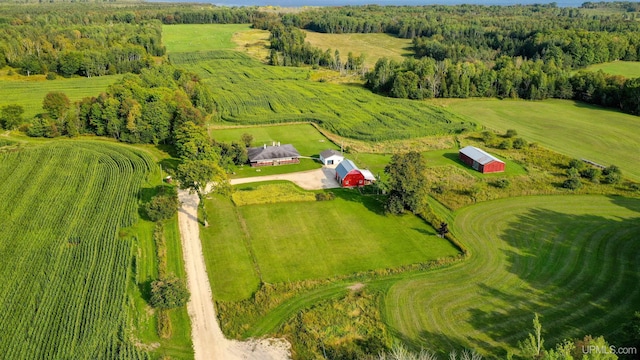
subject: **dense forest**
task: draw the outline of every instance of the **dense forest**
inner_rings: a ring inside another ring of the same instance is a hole
[[[589,65],[618,60],[636,61],[640,59],[640,21],[635,20],[637,3],[586,3],[584,9],[559,8],[554,5],[510,6],[506,7],[466,5],[457,6],[383,7],[378,6],[325,8],[257,19],[254,26],[271,30],[272,52],[269,60],[273,65],[298,66],[303,63],[365,73],[366,86],[375,92],[394,97],[417,99],[429,98],[504,97],[537,100],[549,98],[574,99],[605,106],[614,107],[640,116],[640,97],[637,80],[596,73],[575,71]],[[350,54],[345,58],[329,50],[316,49],[304,41],[304,33],[300,29],[331,33],[365,33],[382,32],[413,40],[414,57],[400,63],[381,58],[372,69],[361,69],[360,58]],[[589,8],[603,8],[609,5],[620,12],[612,11],[606,15],[594,15],[583,10]]]
[[[137,73],[153,64],[153,57],[162,56],[166,53],[161,40],[161,25],[184,23],[249,23],[265,15],[252,8],[225,8],[210,6],[201,7],[155,4],[151,5],[137,4],[126,4],[115,6],[92,4],[43,4],[38,6],[21,6],[0,5],[0,68],[8,65],[25,75],[55,73],[66,77],[75,76],[97,76],[130,72]]]

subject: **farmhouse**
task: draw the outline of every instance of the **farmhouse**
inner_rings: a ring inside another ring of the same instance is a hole
[[[505,172],[505,163],[497,158],[478,148],[472,146],[468,146],[459,150],[459,156],[462,161],[474,169],[483,173]]]
[[[264,145],[260,147],[247,148],[249,162],[252,167],[267,166],[299,163],[300,154],[298,152],[291,144],[280,145],[280,143],[274,144],[271,146]]]
[[[374,175],[368,170],[364,170],[358,169],[356,165],[350,160],[344,159],[336,168],[336,179],[342,187],[352,187],[368,185],[376,180]]]
[[[335,150],[331,149],[323,151],[320,154],[320,161],[325,165],[336,165],[343,161],[344,160],[344,156],[339,152]]]

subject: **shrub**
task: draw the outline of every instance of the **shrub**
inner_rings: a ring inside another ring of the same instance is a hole
[[[602,174],[606,176],[607,175],[614,173],[621,174],[621,171],[618,166],[614,165],[611,165],[602,170]]]
[[[145,205],[144,209],[146,214],[151,221],[157,221],[169,219],[177,212],[180,204],[178,198],[177,194],[175,190],[171,190],[171,192],[167,194],[161,194],[154,196],[150,202]]]
[[[510,139],[506,139],[501,142],[500,143],[498,147],[501,149],[507,150],[512,148],[513,147],[513,143]]]
[[[515,138],[517,139],[513,140],[513,148],[516,149],[522,149],[526,147],[527,146],[527,142],[522,138]]]
[[[494,143],[496,139],[496,134],[490,131],[483,131],[481,134],[482,139],[484,143],[488,145]]]
[[[620,182],[621,178],[621,174],[618,172],[611,172],[603,176],[602,181],[603,183],[608,184],[615,184]],[[604,170],[603,173],[604,175]]]
[[[505,137],[510,138],[512,138],[518,135],[517,131],[513,129],[508,129],[505,134]]]
[[[569,168],[574,168],[578,170],[581,170],[585,168],[586,164],[582,161],[578,159],[571,159],[568,165]]]
[[[571,177],[563,182],[562,187],[565,188],[572,190],[574,190],[578,189],[583,185],[577,177]]]
[[[580,173],[579,173],[578,169],[574,168],[575,167],[570,167],[567,171],[567,176],[570,178],[576,178],[578,177]]]
[[[506,188],[510,186],[510,181],[507,179],[499,179],[491,184],[497,188]]]
[[[50,73],[47,73],[46,78],[48,80],[55,80],[57,76],[56,75],[56,74],[52,72],[48,72]]]
[[[633,191],[640,191],[640,184],[635,183],[631,183],[629,186],[629,189]]]
[[[590,167],[580,171],[580,176],[589,180],[593,181],[598,179],[600,175],[600,170],[596,168]]]
[[[326,193],[317,193],[315,196],[317,201],[325,201],[334,200],[335,198],[335,194],[332,192],[328,192]]]
[[[151,285],[151,292],[150,305],[156,308],[163,309],[168,309],[180,307],[186,304],[189,299],[190,295],[183,281],[174,277],[153,281]]]

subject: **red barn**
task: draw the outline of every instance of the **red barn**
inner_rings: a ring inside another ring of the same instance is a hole
[[[346,187],[365,186],[365,177],[362,173],[351,160],[345,159],[336,167],[336,179],[342,187]]]
[[[459,156],[462,161],[474,169],[483,173],[505,172],[505,163],[497,158],[478,148],[471,146],[467,146],[459,151]]]

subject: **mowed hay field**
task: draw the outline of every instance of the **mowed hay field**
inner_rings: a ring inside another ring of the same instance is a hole
[[[448,109],[470,120],[503,133],[508,129],[514,129],[529,142],[536,142],[560,153],[579,159],[587,159],[606,166],[614,164],[621,168],[624,176],[640,180],[639,154],[640,150],[640,118],[616,111],[567,100],[521,101],[486,99],[467,99],[465,100],[444,100],[440,102]]]
[[[592,65],[586,68],[586,70],[593,71],[598,71],[600,70],[607,74],[623,76],[627,78],[636,78],[640,77],[640,62],[624,61],[617,61],[605,63]]]
[[[0,290],[0,353],[6,359],[92,359],[101,358],[144,359],[149,355],[129,341],[129,327],[126,308],[127,290],[133,275],[131,270],[136,246],[134,237],[119,237],[119,229],[133,224],[138,218],[138,193],[153,165],[152,158],[123,146],[101,142],[57,141],[23,149],[16,152],[0,153],[0,255],[0,276],[3,280]]]
[[[534,313],[540,313],[546,348],[567,338],[604,335],[611,344],[620,346],[612,335],[619,327],[640,305],[640,275],[637,270],[640,258],[640,200],[617,197],[591,196],[555,196],[511,198],[484,203],[465,208],[456,213],[453,230],[471,251],[471,256],[467,261],[432,272],[422,278],[399,281],[391,287],[385,299],[385,317],[394,331],[414,345],[441,352],[463,347],[481,350],[485,355],[504,358],[507,352],[517,350],[517,341],[524,340],[531,331]]]
[[[44,75],[20,76],[19,75],[8,77],[0,77],[0,107],[12,104],[22,105],[25,111],[23,117],[27,120],[38,114],[43,112],[42,107],[43,100],[47,93],[57,91],[65,93],[72,102],[79,100],[85,97],[96,96],[107,90],[108,86],[114,83],[122,77],[122,75],[117,75],[99,76],[88,78],[73,78],[67,79],[58,77],[54,80],[46,80]]]
[[[384,57],[400,62],[404,61],[405,58],[413,56],[412,45],[411,39],[407,39],[399,38],[389,34],[381,33],[357,34],[353,33],[349,34],[331,34],[314,32],[305,30],[306,38],[305,40],[313,46],[323,50],[332,49],[332,54],[336,50],[339,50],[341,59],[347,59],[348,53],[352,52],[355,57],[365,53],[365,65],[370,68],[373,68],[377,60]]]
[[[236,33],[250,30],[249,24],[183,24],[178,25],[164,25],[162,35],[163,44],[165,45],[169,53],[193,52],[223,49],[232,49],[238,46],[232,40],[232,36]]]
[[[210,278],[215,298],[221,301],[234,301],[249,297],[255,291],[260,280],[269,283],[279,283],[311,279],[322,279],[364,271],[399,267],[458,255],[459,251],[447,241],[438,237],[430,226],[414,215],[394,216],[384,214],[383,205],[376,197],[360,195],[357,190],[335,189],[336,199],[329,201],[279,203],[236,207],[228,200],[216,198],[207,203],[211,220],[216,219],[209,228],[203,229],[203,244]],[[256,185],[241,187],[248,191]]]

